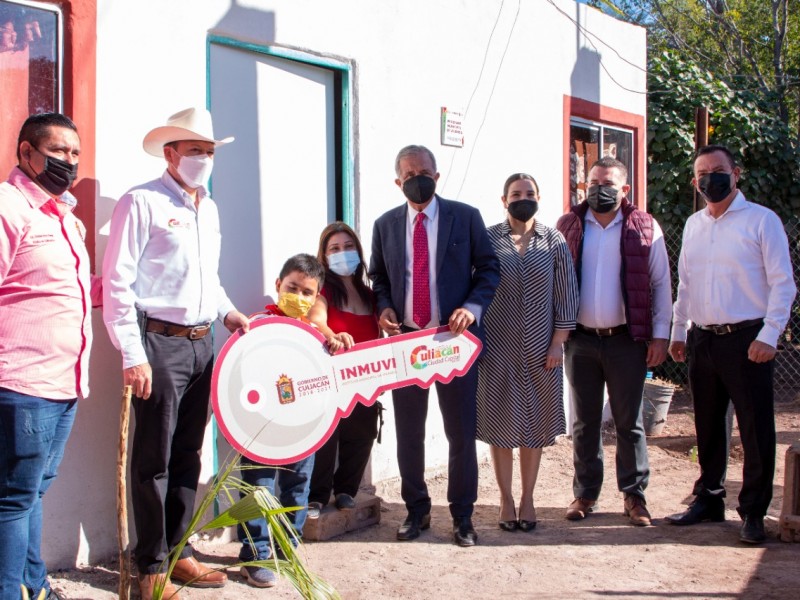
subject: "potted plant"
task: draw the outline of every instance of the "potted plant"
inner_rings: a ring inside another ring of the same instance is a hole
[[[676,387],[672,382],[658,378],[649,377],[645,380],[643,396],[643,403],[642,410],[645,434],[649,436],[654,435],[659,435],[662,433],[671,401]]]

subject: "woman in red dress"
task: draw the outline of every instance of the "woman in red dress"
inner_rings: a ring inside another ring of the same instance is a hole
[[[347,224],[337,221],[327,226],[321,233],[318,254],[318,258],[325,268],[326,273],[324,286],[308,317],[328,339],[331,353],[351,347],[355,344],[376,339],[381,336],[375,311],[374,297],[369,287],[361,243],[353,230]],[[377,436],[381,405],[377,402],[369,407],[358,402],[348,418],[341,420],[332,436],[316,453],[309,497],[309,518],[315,518],[328,503],[333,492],[337,510],[351,510],[355,508],[355,497],[368,462],[373,442]]]

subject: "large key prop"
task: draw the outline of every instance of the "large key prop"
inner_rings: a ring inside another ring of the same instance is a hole
[[[248,333],[237,332],[224,343],[214,369],[212,387],[212,405],[220,429],[225,437],[237,451],[258,463],[280,465],[295,462],[314,453],[332,434],[339,420],[349,415],[358,401],[371,406],[382,392],[410,385],[429,387],[436,381],[448,382],[467,373],[481,351],[481,342],[469,331],[455,337],[446,327],[418,331],[358,344],[349,350],[330,356],[323,336],[315,329],[297,320],[283,317],[269,317],[254,321]]]

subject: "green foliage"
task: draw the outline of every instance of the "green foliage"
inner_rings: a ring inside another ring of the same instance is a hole
[[[774,112],[774,98],[748,90],[735,90],[707,70],[685,59],[677,51],[664,51],[650,56],[648,72],[649,101],[648,112],[648,207],[663,224],[681,225],[692,211],[692,163],[695,109],[705,105],[709,111],[709,144],[725,144],[740,159],[743,172],[739,186],[749,199],[769,206],[785,219],[800,208],[800,155],[791,142],[791,133]]]
[[[224,469],[218,474],[209,490],[201,500],[200,505],[180,543],[175,547],[168,558],[167,577],[172,572],[181,552],[192,536],[201,532],[239,524],[262,517],[266,520],[271,535],[272,559],[241,562],[235,566],[258,566],[272,570],[289,580],[301,597],[307,600],[337,600],[341,597],[332,586],[306,569],[295,546],[301,544],[285,514],[299,507],[282,507],[277,499],[264,488],[252,486],[232,474],[236,469],[253,468],[259,467],[239,465],[238,457],[228,462]],[[202,525],[201,521],[220,496],[231,505],[228,509],[212,520]],[[163,579],[156,587],[153,600],[162,600],[164,583]],[[276,559],[278,548],[286,560]]]

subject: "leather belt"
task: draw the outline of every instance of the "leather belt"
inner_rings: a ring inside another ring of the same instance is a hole
[[[694,324],[694,326],[701,330],[710,332],[716,335],[724,335],[732,333],[739,330],[763,324],[763,319],[753,319],[731,324],[720,324],[704,325]]]
[[[190,326],[174,324],[169,322],[148,318],[145,325],[145,331],[160,334],[165,336],[184,337],[194,340],[203,339],[211,330],[211,324],[208,323],[200,325]]]
[[[623,324],[609,328],[592,328],[586,327],[578,323],[575,329],[584,333],[601,337],[609,337],[619,335],[628,332],[627,324]]]

